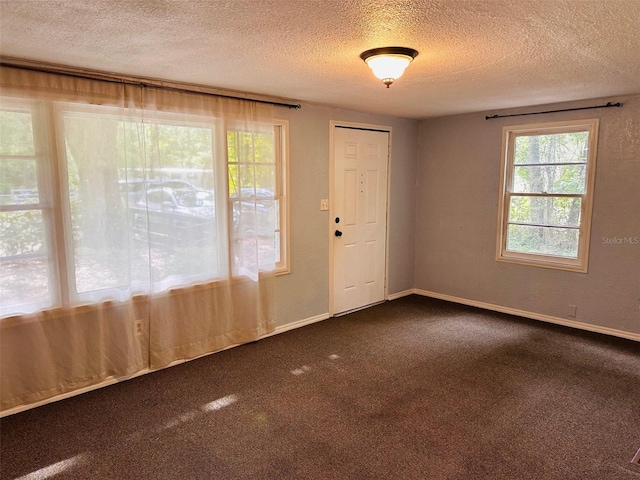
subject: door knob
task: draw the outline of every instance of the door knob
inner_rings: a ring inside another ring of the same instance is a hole
[[[335,232],[335,236],[337,237],[341,237],[342,236],[342,232],[340,230],[336,230]]]

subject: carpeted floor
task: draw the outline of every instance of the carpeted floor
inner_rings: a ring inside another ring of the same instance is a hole
[[[154,479],[575,479],[640,479],[640,466],[630,462],[640,445],[640,344],[425,298],[411,296],[338,318],[325,321],[0,420],[1,478]]]

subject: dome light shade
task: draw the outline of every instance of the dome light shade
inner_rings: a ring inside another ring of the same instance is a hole
[[[402,75],[405,69],[418,54],[416,50],[410,48],[400,47],[382,47],[363,52],[360,57],[372,70],[375,76],[383,81],[387,88],[398,78]]]

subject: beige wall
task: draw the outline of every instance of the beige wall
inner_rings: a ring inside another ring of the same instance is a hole
[[[329,197],[330,121],[354,122],[387,126],[392,127],[392,146],[390,180],[388,290],[390,294],[413,288],[414,270],[414,257],[415,181],[418,122],[394,117],[361,113],[340,109],[304,104],[301,110],[276,109],[274,117],[289,120],[291,240],[291,274],[277,277],[276,290],[276,321],[279,326],[328,313],[329,307],[329,218],[327,211],[320,211],[320,200]]]
[[[577,306],[577,322],[640,334],[640,244],[611,244],[604,238],[640,237],[640,95],[513,110],[506,113],[576,107],[621,101],[624,107],[487,120],[484,115],[502,112],[489,112],[424,120],[420,122],[417,178],[416,245],[415,288],[474,301],[567,319],[570,304]],[[578,118],[600,118],[600,124],[589,268],[586,274],[504,263],[495,261],[502,128],[506,125],[565,120]]]

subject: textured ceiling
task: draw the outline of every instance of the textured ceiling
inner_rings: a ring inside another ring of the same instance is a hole
[[[640,0],[493,0],[483,1],[441,0],[81,0],[0,0],[0,55],[129,75],[185,82],[373,112],[417,118],[625,94],[640,93]],[[387,90],[358,57],[361,52],[371,48],[396,45],[416,48],[420,53],[401,78]]]

